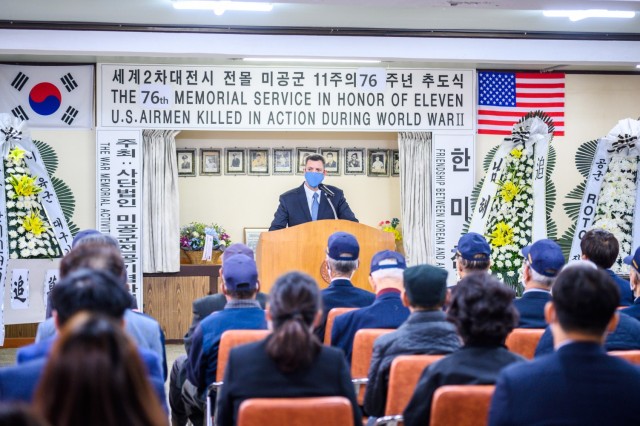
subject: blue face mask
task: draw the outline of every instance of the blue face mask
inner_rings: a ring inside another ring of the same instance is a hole
[[[315,172],[305,172],[305,179],[308,185],[312,188],[316,188],[322,182],[324,178],[324,174],[323,173]]]

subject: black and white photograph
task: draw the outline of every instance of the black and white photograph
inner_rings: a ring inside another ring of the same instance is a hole
[[[297,148],[297,165],[298,163],[297,173],[301,174],[305,174],[305,165],[307,157],[314,154],[317,154],[317,150],[312,148]]]
[[[400,172],[399,151],[400,150],[391,150],[390,153],[390,157],[392,160],[391,176],[399,176]]]
[[[364,174],[365,170],[364,165],[364,149],[352,148],[354,149],[345,149],[344,161],[345,163],[345,174]]]
[[[388,151],[384,149],[368,149],[368,176],[389,176],[388,157]]]
[[[186,148],[176,149],[178,176],[196,176],[196,149]]]
[[[240,149],[230,148],[225,150],[226,164],[225,174],[246,174],[246,168],[245,149]]]
[[[221,175],[221,149],[201,149],[200,152],[201,161],[200,170],[200,175]]]
[[[280,149],[273,149],[273,174],[292,174],[294,170],[292,161],[293,155],[293,149],[288,149],[282,148]]]
[[[327,175],[340,175],[340,154],[341,150],[332,148],[325,148],[320,150],[320,154],[325,158],[325,168]]]
[[[269,175],[269,149],[249,149],[249,175]]]

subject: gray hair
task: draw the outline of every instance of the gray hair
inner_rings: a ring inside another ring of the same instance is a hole
[[[358,260],[336,260],[331,258],[327,256],[326,261],[332,271],[336,272],[342,275],[349,275],[353,273],[357,269],[359,262]]]
[[[538,272],[527,262],[527,264],[529,268],[531,276],[531,280],[546,286],[550,288],[553,284],[554,283],[557,276],[551,277],[546,276]]]

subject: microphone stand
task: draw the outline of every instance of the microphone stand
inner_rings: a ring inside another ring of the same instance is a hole
[[[332,210],[334,215],[334,219],[338,220],[338,217],[334,206],[331,200],[331,198],[335,195],[333,191],[332,191],[323,184],[321,184],[318,186],[320,190],[324,192],[326,196],[326,198]]]

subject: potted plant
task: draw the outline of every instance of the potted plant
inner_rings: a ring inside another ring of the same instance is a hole
[[[193,222],[180,228],[180,248],[192,264],[219,264],[220,257],[222,253],[231,243],[230,237],[226,232],[224,228],[216,224],[209,225],[199,222]],[[211,250],[209,259],[209,253],[205,253],[205,250]],[[208,245],[207,242],[208,237],[210,241]]]

